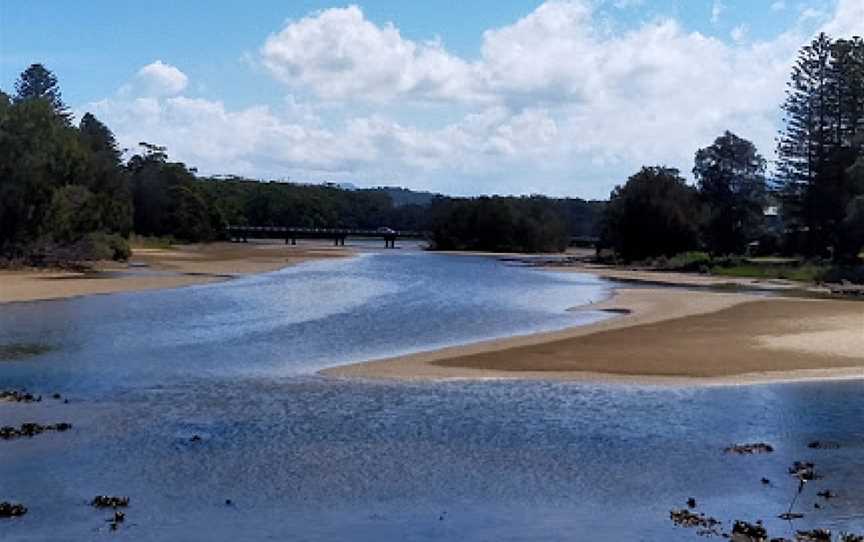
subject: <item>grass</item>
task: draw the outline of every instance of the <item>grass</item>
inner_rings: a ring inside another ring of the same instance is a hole
[[[781,279],[805,282],[815,282],[824,274],[827,268],[821,265],[805,263],[763,263],[749,260],[739,264],[730,266],[713,266],[709,269],[712,275],[745,278],[772,279]]]
[[[134,234],[130,236],[129,243],[133,249],[170,249],[174,241],[173,238],[169,237],[141,236]]]
[[[0,344],[0,361],[14,361],[36,356],[46,353],[52,350],[52,346],[42,343],[7,343],[5,344]]]

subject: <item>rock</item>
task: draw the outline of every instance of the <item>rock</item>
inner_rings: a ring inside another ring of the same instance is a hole
[[[820,478],[815,471],[815,464],[811,462],[807,462],[795,461],[792,467],[788,469],[789,474],[797,478],[803,482],[819,479]]]
[[[792,512],[785,512],[777,516],[778,518],[786,521],[796,520],[794,519],[800,519],[804,517],[804,514]]]
[[[732,453],[740,455],[747,455],[768,453],[772,453],[775,449],[769,444],[758,442],[760,443],[738,444],[730,446],[724,449],[724,453]]]
[[[840,449],[840,444],[835,442],[821,441],[816,440],[808,443],[808,448],[813,449]]]
[[[721,532],[719,527],[721,522],[714,518],[706,516],[705,514],[697,514],[685,509],[670,511],[670,518],[676,526],[687,528],[695,528],[699,529],[698,534],[705,536],[714,535],[719,536]]]
[[[830,491],[830,490],[826,489],[817,493],[817,496],[821,497],[827,500],[830,499],[837,497],[837,494]]]
[[[770,485],[771,483],[770,479],[763,477],[761,479],[761,483],[764,485]]]
[[[694,509],[692,508],[696,508],[697,504],[696,499],[692,497],[687,500],[687,504],[689,508]]]
[[[226,499],[225,501],[225,505],[230,506],[233,504],[231,499]]]
[[[202,438],[198,435],[194,435],[190,438],[190,442],[198,442],[202,441]]]
[[[128,507],[130,501],[129,497],[122,497],[101,495],[93,498],[90,505],[99,508],[123,508]]]
[[[60,423],[45,425],[30,422],[22,424],[19,428],[12,426],[8,426],[0,427],[0,439],[7,440],[23,437],[31,438],[46,431],[64,432],[72,428],[72,425],[64,422]]]
[[[7,518],[18,517],[22,516],[27,513],[27,508],[21,504],[7,502],[3,501],[4,502],[0,502],[0,518]]]
[[[12,390],[0,390],[0,401],[13,402],[22,402],[26,403],[33,402],[38,402],[41,397],[37,397],[23,390],[22,391]]]
[[[810,531],[797,531],[796,536],[796,542],[832,542],[831,530],[815,529]]]
[[[55,392],[52,396],[53,399],[57,400],[61,399],[61,395],[60,394]]]
[[[737,521],[733,524],[731,539],[735,542],[768,542],[768,534],[766,529],[762,526],[760,522],[753,524],[743,521]]]

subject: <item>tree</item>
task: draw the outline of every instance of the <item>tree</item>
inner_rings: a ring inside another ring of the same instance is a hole
[[[827,35],[821,34],[801,50],[788,85],[786,100],[783,105],[785,125],[778,144],[778,169],[783,186],[783,205],[784,221],[796,232],[803,233],[806,239],[804,250],[813,255],[825,254],[839,243],[847,205],[854,195],[849,189],[845,172],[862,152],[860,135],[864,129],[864,42],[860,39],[832,41]]]
[[[699,209],[698,195],[695,189],[687,185],[677,169],[658,166],[654,167],[643,167],[641,171],[629,178],[626,184],[615,188],[604,211],[601,239],[601,244],[613,248],[620,257],[627,261],[639,260],[662,255],[669,256],[698,247]]]
[[[705,205],[706,217],[703,227],[706,246],[714,254],[739,254],[743,252],[748,242],[757,237],[764,220],[763,210],[766,204],[766,183],[765,178],[766,162],[751,142],[727,131],[710,146],[697,151],[693,172],[698,184],[701,199]]]
[[[30,66],[21,74],[15,84],[16,92],[15,102],[18,102],[37,99],[46,100],[52,107],[55,113],[68,120],[68,110],[62,100],[61,94],[56,76],[41,64],[36,63]]]

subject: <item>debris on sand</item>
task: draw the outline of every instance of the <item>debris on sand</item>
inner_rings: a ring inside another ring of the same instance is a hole
[[[0,390],[0,401],[13,402],[22,402],[26,403],[33,402],[40,402],[43,397],[34,395],[25,391],[11,390]]]
[[[837,494],[828,489],[827,489],[817,493],[817,496],[821,497],[827,500],[829,499],[836,498]]]
[[[775,449],[769,444],[760,442],[758,443],[738,444],[730,446],[724,449],[724,453],[731,453],[741,455],[750,455],[757,454],[772,453]]]
[[[18,517],[22,516],[27,513],[27,508],[21,504],[7,502],[3,501],[4,502],[0,502],[0,518],[7,518]]]
[[[90,505],[99,508],[123,508],[128,507],[130,501],[129,497],[107,496],[101,495],[93,498]]]
[[[63,432],[71,429],[72,425],[68,423],[62,422],[48,425],[43,425],[36,423],[25,423],[17,428],[13,426],[6,426],[0,427],[0,439],[9,440],[23,437],[27,437],[31,438],[42,433],[50,431]]]

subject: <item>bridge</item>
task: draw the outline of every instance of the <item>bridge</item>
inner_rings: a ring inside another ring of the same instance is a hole
[[[384,239],[386,248],[395,248],[396,240],[400,238],[423,239],[427,238],[427,234],[423,232],[411,231],[399,231],[386,228],[380,228],[376,230],[332,228],[311,228],[268,226],[245,226],[229,225],[226,229],[232,242],[247,242],[249,238],[256,239],[284,239],[286,244],[296,245],[297,239],[332,239],[335,246],[344,246],[346,237]]]

